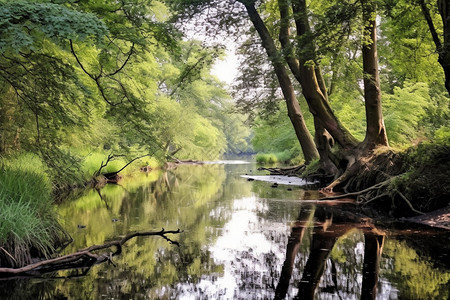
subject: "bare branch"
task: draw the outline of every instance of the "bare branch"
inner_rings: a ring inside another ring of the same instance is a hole
[[[38,272],[41,274],[62,270],[82,268],[89,268],[94,265],[107,261],[112,263],[112,257],[121,253],[122,251],[122,246],[129,240],[135,237],[144,236],[160,236],[170,243],[179,246],[179,243],[167,237],[167,234],[178,234],[184,232],[179,229],[166,231],[163,227],[161,231],[136,232],[129,234],[120,240],[113,241],[100,245],[96,245],[80,250],[77,252],[51,259],[45,260],[19,268],[0,268],[0,275],[4,276],[15,275],[27,275],[28,272]],[[117,247],[116,252],[110,252],[99,255],[91,253],[94,251],[101,250],[113,247],[113,246]]]

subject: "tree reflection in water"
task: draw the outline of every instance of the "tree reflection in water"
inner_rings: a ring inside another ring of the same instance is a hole
[[[339,237],[341,237],[352,230],[357,229],[363,232],[365,240],[363,270],[361,294],[361,299],[376,299],[376,294],[379,270],[379,266],[385,234],[383,231],[379,230],[366,219],[360,218],[347,212],[343,212],[332,208],[320,206],[315,208],[312,206],[306,206],[301,209],[299,216],[293,227],[288,241],[286,253],[286,259],[283,265],[279,281],[276,290],[274,299],[284,299],[287,293],[292,275],[294,262],[306,230],[309,227],[310,221],[313,222],[313,230],[309,256],[305,265],[303,271],[298,287],[298,292],[295,299],[313,299],[322,277],[331,252]],[[340,299],[344,299],[339,293],[337,280],[336,267],[332,261],[331,264],[332,282],[334,286],[329,287],[337,293]]]

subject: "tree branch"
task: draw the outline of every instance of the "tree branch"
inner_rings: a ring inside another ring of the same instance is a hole
[[[116,74],[122,70],[128,62],[134,52],[135,43],[132,43],[132,45],[129,52],[127,57],[123,64],[115,71],[111,73],[106,75],[107,76],[112,76]]]
[[[38,272],[42,274],[62,270],[77,268],[86,268],[107,261],[112,262],[112,257],[121,253],[123,245],[129,240],[135,237],[144,236],[160,236],[170,243],[179,246],[178,242],[173,240],[166,236],[168,234],[178,234],[184,232],[179,229],[166,231],[163,227],[161,231],[136,232],[129,234],[120,240],[113,241],[100,245],[96,245],[80,250],[77,252],[69,254],[59,257],[45,260],[19,268],[0,268],[0,275],[4,276],[15,275],[26,275],[29,271]],[[91,253],[95,251],[109,248],[116,245],[117,249],[114,253],[109,252],[104,254],[98,255]]]
[[[150,154],[145,154],[147,155],[143,155],[135,158],[130,161],[122,167],[122,168],[117,171],[112,172],[104,174],[105,178],[106,177],[118,174],[118,173],[124,169],[129,165],[136,160],[144,157],[151,156]]]
[[[435,44],[437,53],[439,54],[439,58],[441,58],[442,52],[442,44],[435,27],[431,17],[429,9],[426,4],[424,0],[419,0],[419,4],[421,8],[422,12],[430,30],[433,40]]]
[[[81,62],[79,58],[74,49],[73,44],[73,43],[72,39],[69,40],[71,52],[74,57],[76,60],[78,64],[85,74],[86,74],[92,79],[97,82],[100,77],[102,76],[101,73],[99,75],[95,76],[93,75],[89,72],[87,70]]]

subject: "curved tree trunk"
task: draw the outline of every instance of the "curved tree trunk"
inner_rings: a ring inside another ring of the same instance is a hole
[[[316,148],[312,135],[308,130],[305,123],[302,112],[296,97],[294,88],[284,65],[279,56],[278,51],[272,38],[264,23],[258,13],[254,5],[243,2],[247,11],[249,17],[260,37],[262,41],[262,45],[271,61],[272,65],[274,69],[284,97],[286,102],[289,117],[293,125],[297,137],[301,145],[304,155],[306,163],[309,163],[311,160],[319,158],[319,154]]]
[[[298,59],[296,65],[288,62],[294,75],[302,87],[302,92],[314,117],[318,119],[322,125],[331,135],[338,144],[345,150],[351,150],[359,143],[344,126],[339,121],[334,114],[329,104],[327,90],[324,83],[320,69],[316,61],[315,45],[314,40],[309,24],[307,14],[306,1],[302,0],[292,1],[292,9],[298,38],[302,41],[296,53]],[[282,25],[280,31],[280,41],[282,41],[283,48],[292,48],[289,44],[288,21],[281,21]],[[286,0],[279,0],[280,15],[282,20],[288,18],[288,8]],[[282,39],[282,34],[287,36]]]

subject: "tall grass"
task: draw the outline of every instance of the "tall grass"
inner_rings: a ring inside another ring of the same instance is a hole
[[[11,158],[1,158],[0,164],[0,266],[21,266],[30,262],[33,255],[48,257],[55,251],[55,246],[62,243],[68,237],[58,222],[52,203],[51,190],[51,183],[44,171],[44,167],[38,158],[30,154],[26,154]]]

